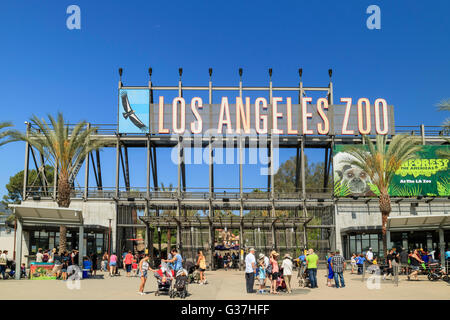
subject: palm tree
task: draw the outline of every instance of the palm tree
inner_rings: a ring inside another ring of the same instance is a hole
[[[57,200],[58,206],[68,208],[71,201],[70,197],[71,189],[70,177],[76,175],[76,168],[83,162],[85,158],[91,151],[96,150],[104,146],[104,142],[91,138],[97,129],[94,127],[88,127],[85,121],[80,122],[71,129],[65,122],[62,113],[58,113],[57,120],[50,115],[48,116],[51,126],[43,119],[39,119],[35,114],[31,119],[32,127],[28,135],[22,133],[18,131],[12,131],[9,133],[14,141],[26,141],[44,155],[53,166],[57,168],[57,174],[58,178],[57,185]],[[66,251],[66,234],[67,230],[65,226],[60,226],[60,237],[59,248],[60,252]]]
[[[421,150],[417,137],[402,135],[397,135],[393,137],[389,144],[387,144],[387,136],[377,135],[375,145],[368,136],[363,136],[367,146],[367,149],[360,146],[352,146],[345,149],[347,153],[354,157],[344,161],[349,164],[357,167],[366,172],[370,178],[374,186],[378,187],[379,206],[382,216],[382,233],[384,252],[387,250],[386,229],[387,221],[391,211],[391,202],[389,194],[389,190],[390,184],[395,173],[401,167],[402,163],[417,157],[416,153]]]
[[[0,146],[12,141],[9,139],[5,139],[10,136],[10,131],[6,130],[8,131],[0,132]],[[1,130],[5,128],[12,127],[12,123],[8,122],[0,122],[0,130]]]

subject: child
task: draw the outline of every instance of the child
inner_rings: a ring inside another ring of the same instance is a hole
[[[362,274],[363,272],[363,266],[365,259],[364,255],[362,254],[361,254],[357,257],[356,261],[358,268],[358,274]]]
[[[357,268],[356,259],[357,259],[357,255],[354,253],[353,252],[351,259],[351,265],[352,269],[351,270],[351,274],[353,274],[355,269]]]
[[[266,270],[264,262],[264,258],[260,259],[259,260],[259,276],[260,290],[257,292],[262,294],[265,293],[265,284],[266,274]]]
[[[137,261],[138,260],[134,259],[132,265],[132,276],[136,277],[138,274],[137,275],[138,270],[138,266]]]
[[[21,266],[21,277],[22,277],[26,278],[27,276],[26,271],[26,267],[25,263],[22,263]]]

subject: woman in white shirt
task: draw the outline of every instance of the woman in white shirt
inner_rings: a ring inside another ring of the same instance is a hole
[[[291,256],[289,254],[285,254],[281,267],[283,270],[283,277],[286,284],[286,287],[289,294],[292,293],[291,286],[291,282],[293,265]]]

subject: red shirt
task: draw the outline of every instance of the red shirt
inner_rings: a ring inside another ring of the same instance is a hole
[[[129,253],[125,256],[124,263],[125,261],[125,264],[129,265],[127,264],[132,264],[133,259],[133,255]]]

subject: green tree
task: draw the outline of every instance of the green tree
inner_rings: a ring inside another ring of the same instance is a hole
[[[85,121],[80,122],[71,128],[65,122],[62,113],[58,113],[57,119],[50,115],[48,117],[50,124],[34,115],[31,119],[32,126],[28,135],[18,131],[11,131],[7,134],[15,141],[25,141],[35,148],[45,156],[53,167],[57,167],[57,202],[59,207],[69,207],[71,201],[70,196],[71,190],[70,177],[77,174],[76,169],[84,160],[87,155],[92,151],[100,149],[105,143],[98,139],[93,139],[97,128],[93,127],[88,127]],[[59,251],[66,251],[66,234],[67,230],[65,226],[60,226],[60,236]]]
[[[379,206],[382,217],[382,230],[384,253],[387,249],[386,230],[387,220],[391,211],[391,200],[388,192],[390,184],[395,173],[401,166],[405,162],[417,157],[417,152],[422,149],[416,136],[397,135],[393,137],[389,144],[387,144],[387,136],[377,135],[375,145],[368,136],[363,136],[367,146],[367,149],[362,146],[349,146],[344,150],[354,157],[354,161],[350,159],[346,161],[349,164],[357,167],[366,172],[374,185],[378,188],[379,194]]]
[[[23,199],[23,190],[24,172],[23,170],[10,177],[8,184],[6,184],[6,188],[9,194],[3,196],[3,201],[1,202],[5,205],[12,204],[19,204]],[[38,174],[38,171],[34,170],[30,170],[28,173],[28,181],[30,181],[29,185],[35,188],[43,188],[42,178],[42,174]],[[52,187],[53,185],[53,174],[54,168],[46,164],[45,169],[45,174],[47,186]]]

